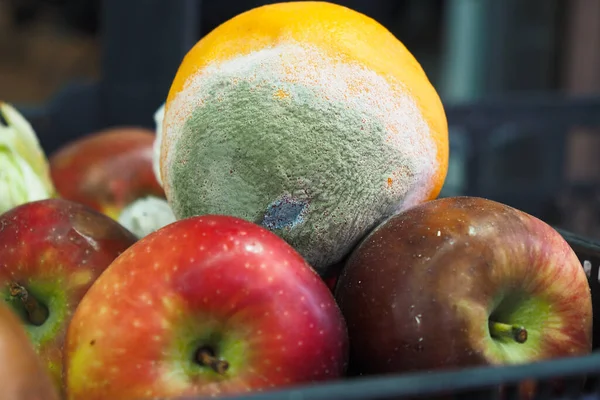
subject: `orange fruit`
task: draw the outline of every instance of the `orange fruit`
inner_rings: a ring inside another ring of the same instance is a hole
[[[165,105],[160,160],[160,173],[167,198],[177,219],[202,214],[224,214],[237,216],[265,226],[287,240],[324,276],[331,265],[342,259],[365,234],[385,218],[406,208],[437,197],[446,177],[449,153],[447,120],[439,96],[416,59],[394,35],[373,19],[346,7],[326,2],[302,1],[266,5],[242,13],[219,26],[199,41],[186,55],[175,76]]]

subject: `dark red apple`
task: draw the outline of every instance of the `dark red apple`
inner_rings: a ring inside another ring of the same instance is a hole
[[[347,322],[350,340],[350,368],[354,374],[383,374],[459,368],[482,365],[519,364],[590,353],[592,344],[592,305],[589,285],[581,264],[574,252],[558,232],[539,219],[503,204],[482,198],[457,197],[438,199],[407,210],[388,219],[370,233],[359,245],[348,260],[337,284],[335,296]]]
[[[164,191],[156,179],[152,165],[154,132],[143,128],[122,126],[111,128],[90,134],[67,144],[50,156],[50,171],[53,182],[60,197],[84,204],[108,215],[117,220],[123,209],[137,200],[150,196],[165,199]]]
[[[0,216],[0,293],[7,303],[21,318],[26,331],[41,359],[59,386],[62,385],[62,351],[68,323],[77,305],[92,283],[117,256],[136,241],[135,236],[109,217],[80,204],[61,199],[48,199],[19,205]]]
[[[4,304],[0,302],[0,397],[4,400],[59,400],[58,392],[45,367],[36,353],[22,325],[16,315]]]
[[[218,395],[252,392],[292,385],[341,378],[347,365],[347,334],[345,324],[331,292],[319,276],[296,251],[281,238],[262,227],[238,218],[212,215],[179,220],[146,236],[118,257],[90,289],[78,307],[68,330],[66,352],[66,383],[69,400],[174,398],[179,396]]]

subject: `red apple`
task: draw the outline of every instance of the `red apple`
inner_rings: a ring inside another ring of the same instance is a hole
[[[135,127],[115,127],[90,134],[67,144],[50,156],[50,169],[53,182],[59,195],[63,198],[84,204],[117,219],[124,208],[140,198],[152,196],[164,199],[164,191],[156,179],[152,165],[154,132],[147,129]]]
[[[592,344],[592,308],[590,288],[582,266],[575,253],[558,232],[539,219],[503,204],[481,198],[458,197],[438,199],[409,209],[388,219],[371,232],[359,245],[348,260],[337,284],[335,296],[347,322],[350,340],[350,368],[353,374],[380,374],[425,371],[483,365],[518,364],[590,353]]]
[[[83,205],[60,199],[49,199],[22,204],[0,215],[0,292],[7,303],[21,318],[34,347],[58,384],[62,383],[62,351],[68,323],[78,303],[92,283],[117,256],[137,240],[132,234],[112,219]]]
[[[59,400],[58,393],[45,367],[36,353],[19,319],[5,304],[0,303],[0,382],[1,398],[5,400]]]
[[[90,289],[78,307],[68,330],[66,350],[66,383],[69,400],[172,398],[178,396],[215,395],[266,390],[287,385],[335,379],[343,375],[347,362],[347,334],[344,321],[331,293],[323,281],[299,254],[281,238],[256,224],[230,216],[206,215],[177,221],[146,236],[118,257]]]

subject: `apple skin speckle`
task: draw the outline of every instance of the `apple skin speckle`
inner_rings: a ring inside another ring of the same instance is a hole
[[[306,261],[282,239],[258,225],[229,216],[206,215],[177,221],[146,236],[119,256],[90,289],[76,312],[67,335],[66,358],[66,384],[70,399],[145,398],[147,390],[157,397],[166,397],[231,394],[263,390],[290,385],[337,379],[344,375],[348,361],[348,339],[345,321],[328,287]],[[192,361],[196,349],[213,335],[218,335],[223,356],[231,364],[224,378]],[[93,346],[88,344],[100,331],[104,338]],[[119,372],[107,376],[106,366],[118,366]],[[119,315],[97,312],[102,307],[118,311]],[[103,367],[90,363],[89,359],[102,360]],[[100,384],[110,378],[110,385]]]

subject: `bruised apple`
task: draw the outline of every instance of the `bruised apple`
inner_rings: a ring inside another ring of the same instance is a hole
[[[149,196],[164,199],[164,193],[154,174],[152,163],[153,147],[155,136],[154,132],[145,128],[122,126],[124,127],[114,127],[90,134],[66,144],[50,157],[50,171],[53,182],[60,197],[84,204],[108,215],[117,220],[124,209],[135,201]]]

